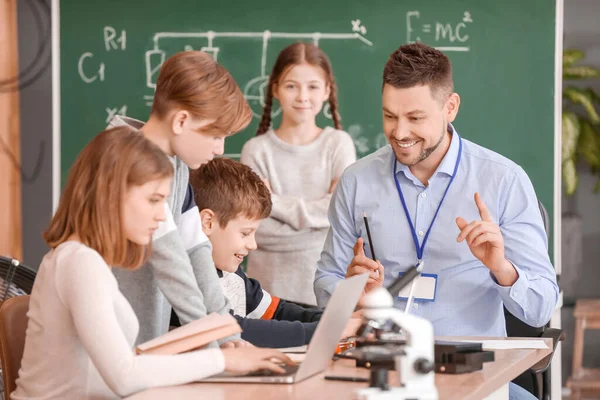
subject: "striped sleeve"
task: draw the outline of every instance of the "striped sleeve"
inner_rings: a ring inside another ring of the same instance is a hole
[[[272,319],[280,301],[279,297],[272,296],[262,288],[258,281],[247,277],[240,266],[236,272],[236,273],[244,282],[246,297],[246,318],[263,319]]]

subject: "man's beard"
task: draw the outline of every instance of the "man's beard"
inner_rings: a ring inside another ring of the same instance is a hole
[[[430,156],[441,144],[447,131],[446,124],[443,125],[445,125],[443,129],[439,139],[437,143],[430,147],[422,150],[422,151],[417,160],[409,165],[407,166],[413,166],[421,162]]]

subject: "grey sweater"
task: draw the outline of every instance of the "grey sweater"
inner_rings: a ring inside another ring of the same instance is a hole
[[[251,167],[260,177],[269,181],[272,191],[273,208],[270,217],[264,220],[256,233],[257,249],[249,253],[247,271],[249,276],[258,280],[267,291],[280,298],[310,305],[316,304],[313,286],[316,264],[319,258],[329,226],[327,212],[331,196],[329,190],[333,179],[339,179],[345,168],[356,160],[356,153],[353,141],[348,133],[327,126],[315,141],[306,145],[292,145],[279,139],[272,129],[261,135],[251,139],[244,145],[241,154],[241,162]]]
[[[142,343],[164,334],[168,331],[172,306],[183,324],[199,319],[212,312],[228,314],[231,307],[221,288],[212,257],[212,246],[202,230],[198,209],[195,205],[189,184],[189,169],[178,157],[169,157],[175,168],[175,173],[168,202],[167,221],[161,223],[153,237],[152,252],[147,263],[136,271],[113,268],[120,290],[130,303],[136,314],[140,325],[140,329],[136,344]],[[143,122],[123,116],[115,116],[108,127],[128,125],[136,129],[143,128]],[[239,334],[223,340],[239,339]]]

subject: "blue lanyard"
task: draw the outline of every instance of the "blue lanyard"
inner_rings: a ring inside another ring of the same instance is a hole
[[[396,186],[407,220],[408,220],[411,231],[417,254],[417,261],[419,265],[423,259],[424,249],[432,228],[443,202],[456,175],[460,163],[462,152],[462,141],[456,132],[456,136],[459,141],[459,149],[457,158],[452,177],[451,178],[434,215],[430,225],[426,233],[421,246],[419,246],[419,242],[415,228],[413,224],[399,183],[396,175],[397,169],[397,160],[394,154],[394,178]]]

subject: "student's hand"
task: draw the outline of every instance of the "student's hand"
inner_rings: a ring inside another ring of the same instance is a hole
[[[489,211],[478,193],[475,193],[474,197],[481,219],[469,223],[463,218],[459,216],[456,220],[456,224],[461,231],[457,239],[458,242],[466,241],[473,255],[481,261],[494,275],[500,284],[504,286],[510,286],[518,279],[518,274],[513,266],[505,257],[504,241],[500,228],[493,220]]]
[[[277,350],[273,349],[259,348],[253,347],[249,348],[223,349],[221,350],[225,359],[225,371],[230,373],[243,374],[263,369],[270,370],[277,373],[283,373],[284,369],[278,364],[281,363],[289,365],[294,365],[294,363],[289,357]]]
[[[340,339],[344,339],[350,337],[356,336],[357,332],[360,327],[362,323],[362,318],[350,318],[350,319],[345,328]]]
[[[339,182],[339,178],[334,178],[331,183],[328,193],[331,194],[333,193],[336,187],[338,182]]]
[[[351,318],[362,318],[362,317],[364,313],[364,309],[358,309],[352,313]]]
[[[243,348],[255,347],[254,345],[249,342],[245,341],[247,340],[239,339],[241,340],[232,340],[221,344],[220,347],[222,349]]]
[[[364,290],[365,294],[375,288],[383,285],[384,273],[384,268],[382,264],[367,257],[364,252],[363,245],[363,239],[359,237],[354,246],[354,257],[348,267],[346,275],[346,278],[365,273],[369,273],[370,275]]]

